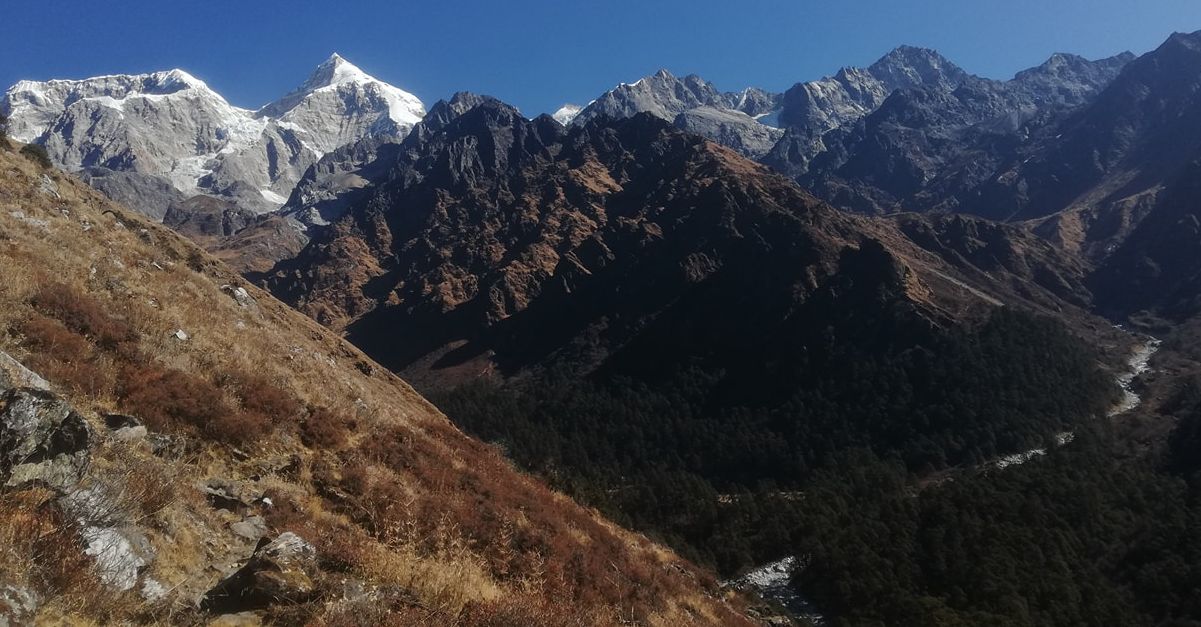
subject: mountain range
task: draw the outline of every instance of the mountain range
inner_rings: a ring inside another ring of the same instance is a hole
[[[160,219],[169,205],[202,194],[235,200],[242,207],[260,214],[282,206],[303,173],[327,152],[367,136],[402,138],[424,114],[424,107],[417,97],[369,76],[335,53],[293,92],[255,111],[234,107],[203,82],[181,70],[130,76],[109,76],[83,80],[21,81],[6,92],[0,108],[10,119],[10,135],[16,140],[43,144],[54,161],[70,171],[78,171],[111,196]]]
[[[933,50],[901,46],[874,63],[773,93],[755,88],[725,93],[695,74],[679,78],[665,70],[534,119],[495,97],[462,91],[429,107],[334,55],[294,92],[255,111],[238,109],[185,71],[16,84],[0,103],[12,140],[43,146],[50,161],[83,182],[15,158],[0,184],[0,255],[14,256],[11,308],[47,318],[34,326],[1,316],[0,344],[37,365],[79,406],[134,414],[139,424],[202,442],[209,459],[221,459],[221,418],[195,419],[189,394],[212,387],[239,419],[261,410],[222,363],[282,378],[293,360],[303,360],[305,380],[284,387],[304,404],[276,426],[256,426],[286,450],[242,457],[248,482],[258,455],[301,458],[283,491],[328,522],[371,544],[371,560],[344,565],[322,544],[322,570],[375,578],[387,551],[488,569],[477,588],[444,602],[429,590],[387,589],[392,606],[463,624],[516,624],[564,614],[575,601],[598,623],[717,624],[820,609],[836,624],[1187,624],[1200,619],[1195,533],[1201,460],[1201,212],[1201,36],[1174,33],[1154,51],[1093,60],[1062,53],[1005,81],[975,77]],[[792,557],[787,607],[716,592],[699,571],[733,576]],[[39,273],[20,255],[68,229],[60,272],[103,305],[66,307],[37,286],[56,270]],[[638,539],[605,526],[498,461],[497,452],[550,486],[675,550],[654,567]],[[172,307],[159,271],[202,300],[239,308],[232,326]],[[318,428],[323,362],[338,386],[337,435]],[[195,366],[204,381],[182,380],[179,406],[150,394],[182,362]],[[207,589],[204,611],[226,613],[233,577]],[[304,599],[307,617],[332,615],[339,593]],[[100,260],[110,240],[136,243],[119,263]],[[98,311],[139,328],[119,338]],[[657,594],[637,595],[661,570],[672,572]],[[237,343],[248,323],[258,332],[253,349]],[[146,216],[128,216],[82,183]],[[453,430],[418,394],[428,399],[468,436]],[[599,546],[609,568],[578,547]],[[420,427],[384,428],[413,415]],[[153,348],[152,373],[135,366]],[[387,503],[421,504],[401,514]]]

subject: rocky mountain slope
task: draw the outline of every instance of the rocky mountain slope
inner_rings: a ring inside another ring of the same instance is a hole
[[[1121,74],[1084,109],[1062,123],[1028,160],[1013,166],[980,190],[982,208],[996,212],[1006,211],[1017,218],[1036,218],[1079,206],[1115,205],[1153,189],[1172,179],[1198,155],[1197,131],[1199,122],[1198,91],[1201,86],[1201,33],[1173,35],[1161,46],[1125,66]]]
[[[748,156],[757,157],[765,154],[781,135],[780,130],[759,121],[773,116],[779,107],[780,96],[757,88],[749,88],[739,92],[720,92],[710,83],[695,75],[678,78],[663,69],[632,83],[624,83],[605,93],[581,109],[563,108],[552,117],[562,123],[581,125],[598,118],[623,119],[645,112],[668,121],[675,121],[678,126],[720,142]]]
[[[0,613],[16,623],[199,623],[212,621],[346,624],[587,625],[747,624],[704,573],[648,540],[621,530],[512,469],[493,449],[464,436],[409,386],[329,331],[255,288],[181,236],[108,200],[76,180],[0,148],[0,485]]]
[[[946,89],[955,87],[969,76],[966,72],[932,50],[907,46],[902,46],[895,49],[867,68],[844,68],[832,77],[796,84],[783,95],[779,117],[780,125],[811,138],[860,118],[874,110],[893,92],[899,89],[927,86]]]
[[[70,171],[85,171],[89,180],[103,181],[105,190],[149,216],[162,217],[169,202],[203,194],[234,200],[244,209],[261,213],[281,206],[302,174],[325,153],[368,136],[402,137],[422,116],[425,108],[414,96],[371,77],[336,54],[320,65],[306,82],[295,91],[255,112],[235,107],[201,81],[181,70],[132,76],[120,75],[80,80],[22,81],[6,91],[0,109],[10,117],[10,133],[16,140],[44,144],[53,161]],[[180,195],[170,199],[171,188]]]
[[[470,339],[482,328],[515,329],[516,319],[538,301],[562,299],[603,276],[649,282],[636,293],[659,294],[646,304],[667,305],[672,294],[734,262],[722,256],[752,240],[766,256],[793,250],[808,262],[759,260],[766,267],[785,267],[799,275],[782,281],[805,293],[837,273],[839,251],[853,249],[867,238],[885,242],[905,278],[903,289],[935,311],[957,308],[953,301],[996,301],[953,286],[969,272],[990,277],[977,294],[995,290],[1005,298],[1016,288],[1003,277],[1015,274],[1039,287],[1021,300],[1046,304],[1080,300],[1083,271],[1064,260],[1044,263],[1039,273],[1029,268],[1056,254],[1050,245],[1018,228],[977,226],[962,217],[955,232],[964,254],[949,251],[934,233],[945,228],[915,216],[901,222],[861,220],[825,206],[765,168],[644,114],[626,121],[596,123],[564,129],[547,116],[528,121],[514,109],[490,98],[461,94],[449,103],[439,103],[398,149],[370,165],[371,177],[344,206],[347,213],[319,234],[297,258],[284,262],[269,279],[276,293],[327,325],[346,329],[391,366],[403,369],[430,352]],[[488,339],[479,346],[460,350],[463,355],[483,355],[498,349]],[[568,323],[560,316],[565,332],[581,333],[590,322]],[[663,275],[667,268],[679,268],[680,276]],[[932,291],[926,283],[954,288]]]
[[[750,88],[740,92],[720,92],[710,83],[694,75],[678,79],[665,70],[630,84],[623,84],[607,92],[579,111],[560,112],[555,115],[560,122],[582,124],[601,116],[620,119],[644,112],[674,122],[678,127],[709,138],[752,158],[762,158],[775,149],[777,163],[809,159],[816,150],[822,133],[854,121],[873,111],[895,90],[919,86],[954,88],[968,74],[932,50],[903,46],[890,52],[868,68],[844,68],[834,76],[795,85],[783,94],[773,94],[757,88]]]
[[[901,87],[850,124],[843,123],[810,142],[810,152],[783,141],[766,161],[836,204],[867,213],[883,213],[900,210],[974,212],[1001,220],[1006,217],[983,212],[967,193],[1026,155],[1028,150],[1071,110],[1088,102],[1114,78],[1132,55],[1123,55],[1094,62],[1058,54],[1043,65],[1018,74],[1013,80],[1002,82],[962,76],[955,82],[945,80]]]
[[[669,121],[685,111],[704,106],[715,106],[739,111],[752,116],[768,113],[774,109],[778,97],[754,88],[736,93],[720,93],[712,84],[693,74],[678,79],[664,68],[654,74],[630,83],[624,83],[603,94],[572,117],[571,123],[582,124],[599,117],[605,117],[618,119],[631,117],[644,112]]]

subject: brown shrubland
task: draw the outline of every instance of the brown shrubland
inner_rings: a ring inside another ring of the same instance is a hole
[[[97,582],[69,522],[55,517],[49,493],[37,490],[0,493],[0,578],[55,592],[44,604],[52,623],[203,623],[192,602],[251,551],[228,531],[236,515],[212,508],[196,491],[209,479],[237,482],[274,503],[253,506],[273,534],[291,530],[315,545],[322,574],[317,598],[306,604],[269,610],[264,618],[279,624],[645,625],[748,624],[708,575],[643,537],[626,531],[517,471],[491,447],[466,437],[404,382],[379,367],[359,368],[370,360],[340,338],[251,286],[256,307],[243,308],[220,286],[241,284],[238,276],[182,238],[107,201],[78,182],[51,170],[59,198],[40,192],[41,168],[13,153],[0,153],[0,348],[41,373],[103,434],[102,412],[128,413],[178,444],[162,450],[102,438],[93,453],[93,474],[121,498],[121,515],[144,528],[158,555],[146,572],[171,592],[162,603],[146,604],[136,594],[107,591]],[[348,601],[343,587],[357,581],[371,595]],[[12,218],[9,206],[36,221]]]

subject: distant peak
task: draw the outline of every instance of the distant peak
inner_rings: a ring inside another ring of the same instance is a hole
[[[878,60],[874,65],[897,63],[930,62],[945,63],[950,64],[938,51],[928,48],[906,45],[901,45],[893,49]]]
[[[552,116],[553,119],[565,126],[569,125],[580,112],[583,108],[577,104],[568,103],[559,108]]]
[[[1069,61],[1082,61],[1085,59],[1078,55],[1062,52],[1055,52],[1048,59],[1047,63],[1059,63]]]
[[[378,81],[335,52],[325,61],[318,66],[305,84],[304,89],[312,90],[348,82],[363,82]]]
[[[968,77],[967,73],[933,49],[903,45],[895,48],[870,66],[868,72],[883,82],[890,90],[936,84],[945,85],[957,85]]]
[[[176,80],[187,84],[191,86],[202,87],[207,86],[204,82],[185,71],[181,69],[176,68],[165,73],[166,77],[171,80]]]
[[[654,75],[654,77],[659,78],[667,79],[676,78],[666,69],[661,67]]]
[[[1185,33],[1177,32],[1172,34],[1165,43],[1165,46],[1173,46],[1193,50],[1201,49],[1201,31],[1190,33]]]
[[[280,117],[311,96],[347,85],[355,85],[368,88],[386,101],[390,117],[401,126],[412,126],[424,115],[424,107],[416,97],[369,75],[335,51],[318,66],[302,85],[282,98],[261,108],[256,115],[270,117]]]
[[[449,100],[440,100],[432,106],[419,127],[421,133],[437,132],[448,125],[452,121],[473,109],[490,104],[494,106],[502,107],[508,106],[494,97],[464,91],[455,93]]]

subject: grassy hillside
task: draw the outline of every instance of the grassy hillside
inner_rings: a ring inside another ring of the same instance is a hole
[[[82,476],[59,482],[23,481],[15,472],[34,463],[64,462],[62,441],[8,469],[0,461],[0,478],[9,477],[0,500],[0,609],[50,622],[106,624],[121,621],[199,624],[214,612],[197,608],[205,594],[248,559],[258,544],[292,531],[316,549],[283,596],[223,605],[280,623],[533,625],[594,624],[742,624],[748,622],[708,575],[639,535],[627,533],[515,470],[489,447],[463,435],[408,385],[317,324],[255,288],[190,242],[113,204],[82,184],[10,151],[0,150],[0,351],[49,380],[49,396],[70,404],[86,425],[72,450],[88,464]],[[141,561],[134,581],[120,581],[103,551],[87,554],[99,534],[120,535]],[[14,442],[0,432],[0,454]],[[9,373],[21,367],[0,355]],[[270,582],[293,575],[287,567]]]

